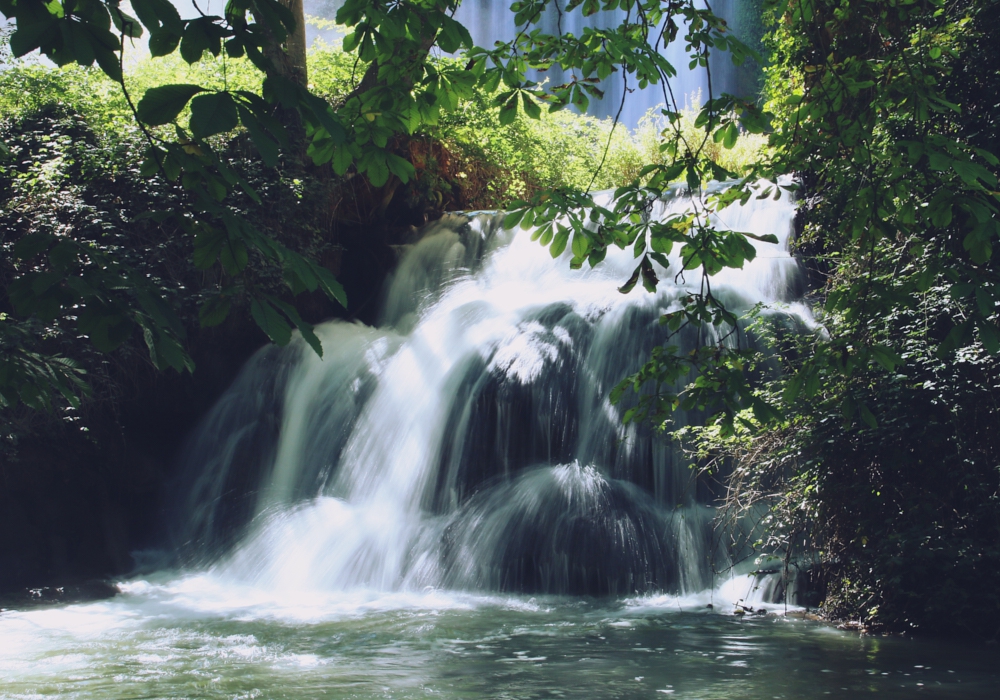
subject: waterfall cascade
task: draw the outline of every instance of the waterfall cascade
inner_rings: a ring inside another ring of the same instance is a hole
[[[635,128],[647,111],[670,101],[661,84],[641,88],[632,81],[627,86],[620,74],[616,74],[598,83],[604,97],[592,99],[586,113],[603,119],[616,117],[621,109],[620,122],[629,128]],[[483,0],[463,0],[454,17],[468,28],[475,44],[490,48],[498,41],[509,41],[518,34],[509,1]],[[690,57],[685,50],[682,30],[677,40],[660,50],[677,71],[677,76],[671,80],[671,89],[681,107],[693,107],[693,100],[707,101],[709,94],[708,75],[703,67],[689,68]],[[538,27],[547,33],[571,34],[581,36],[585,28],[614,28],[626,19],[625,11],[618,9],[601,11],[586,18],[578,11],[564,13],[549,4]],[[712,94],[717,97],[723,93],[742,95],[754,93],[757,85],[747,85],[739,69],[734,66],[728,53],[716,50],[710,57]],[[715,14],[726,21],[729,27],[739,33],[741,20],[748,8],[742,7],[750,0],[717,0],[711,5]],[[306,14],[331,19],[342,4],[342,0],[305,0]],[[546,81],[551,86],[567,82],[568,76],[556,65],[545,71],[531,70],[527,77],[540,83]],[[332,44],[340,41],[338,32],[331,29],[318,29],[311,25],[307,28],[309,39],[321,37]],[[628,100],[622,99],[627,88]]]
[[[630,251],[614,251],[594,270],[571,271],[565,255],[554,261],[526,232],[502,230],[500,213],[452,214],[428,226],[403,258],[387,291],[379,329],[336,320],[317,328],[326,352],[322,359],[301,342],[261,350],[191,439],[185,457],[194,484],[183,507],[181,540],[211,558],[230,551],[216,566],[258,585],[279,587],[409,589],[426,587],[554,593],[619,594],[698,591],[712,586],[712,572],[729,566],[728,552],[713,543],[712,487],[695,479],[687,461],[666,441],[641,426],[621,424],[622,406],[611,405],[607,393],[621,377],[637,369],[666,334],[658,320],[697,279],[661,269],[659,293],[621,295],[616,288],[635,265]],[[779,245],[759,244],[758,256],[742,270],[727,270],[714,277],[713,286],[735,311],[766,302],[781,321],[804,327],[811,317],[795,300],[798,266],[787,250],[794,206],[786,198],[732,206],[721,213],[722,224],[734,230],[778,235]],[[689,206],[685,196],[655,203],[654,217]],[[697,328],[681,344],[697,343]]]
[[[633,129],[647,111],[670,101],[669,96],[659,84],[640,89],[633,81],[627,85],[620,74],[616,74],[600,82],[598,86],[603,92],[603,97],[594,98],[587,112],[599,118],[614,118],[621,111],[620,122]],[[467,27],[478,46],[491,47],[497,40],[508,41],[518,34],[508,3],[489,0],[465,0],[458,8],[455,18]],[[659,50],[677,70],[677,76],[671,80],[671,88],[681,107],[693,105],[691,100],[707,100],[709,93],[708,75],[703,67],[689,68],[690,57],[685,49],[682,29],[677,40]],[[582,35],[586,27],[601,29],[617,27],[626,19],[626,12],[619,9],[602,11],[588,17],[579,12],[560,13],[554,5],[548,5],[539,26],[545,33]],[[726,52],[716,52],[711,58],[712,90],[715,97],[722,93],[743,94],[754,87],[740,85],[739,73]],[[712,3],[712,10],[731,27],[738,25],[737,4],[742,0],[718,0]],[[531,71],[529,78],[539,82],[547,81],[550,86],[565,83],[570,78],[556,65],[545,71]],[[628,100],[622,101],[626,88],[629,92]]]

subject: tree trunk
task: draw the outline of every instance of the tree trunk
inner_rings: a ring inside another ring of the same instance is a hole
[[[304,86],[307,84],[306,38],[303,0],[279,0],[293,15],[295,25],[283,43],[279,43],[268,25],[263,22],[259,14],[255,12],[254,16],[268,40],[263,52],[273,65],[272,72],[278,76]]]
[[[308,80],[306,51],[307,49],[303,0],[280,0],[291,12],[295,20],[295,27],[286,40],[285,49],[290,65],[290,69],[296,73],[299,84],[306,85]]]

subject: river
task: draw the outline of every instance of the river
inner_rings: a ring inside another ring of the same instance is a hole
[[[996,648],[899,638],[863,637],[828,625],[783,615],[784,606],[769,606],[771,615],[736,617],[722,599],[726,591],[683,598],[660,596],[614,600],[583,598],[473,595],[440,591],[389,594],[370,591],[302,594],[281,599],[200,573],[162,582],[137,581],[121,584],[122,594],[104,602],[0,613],[0,696],[7,698],[509,698],[697,698],[701,699],[854,697],[877,693],[879,698],[995,698],[999,683]]]

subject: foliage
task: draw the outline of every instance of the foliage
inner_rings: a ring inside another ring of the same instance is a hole
[[[762,161],[767,153],[767,136],[763,134],[748,133],[740,131],[734,142],[727,147],[722,141],[709,140],[704,144],[703,153],[705,157],[730,172],[742,176],[750,172],[753,166]],[[641,156],[641,164],[672,165],[673,158],[660,149],[663,133],[670,128],[669,119],[652,108],[639,122],[635,137]],[[700,93],[695,96],[692,106],[681,109],[678,120],[679,127],[685,142],[696,143],[703,134],[702,127],[698,125],[698,116],[701,111]]]
[[[572,104],[583,110],[598,91],[595,82],[619,71],[627,83],[664,85],[676,72],[657,48],[683,36],[696,64],[707,67],[710,52],[729,50],[738,64],[752,54],[712,12],[689,1],[662,7],[659,2],[604,2],[636,11],[618,28],[585,30],[581,37],[549,35],[534,27],[547,2],[514,3],[515,22],[527,28],[512,41],[489,49],[474,48],[467,30],[451,18],[452,2],[345,2],[336,19],[350,30],[344,39],[344,51],[355,52],[364,75],[333,108],[302,85],[306,67],[291,66],[280,44],[303,18],[294,18],[275,0],[248,0],[227,6],[225,14],[184,20],[163,0],[133,2],[138,19],[125,14],[115,0],[2,0],[0,11],[18,23],[10,45],[18,57],[36,48],[59,65],[97,63],[105,74],[121,83],[126,100],[150,143],[141,172],[180,182],[189,194],[184,221],[195,240],[194,260],[201,267],[217,266],[254,298],[254,317],[276,342],[288,339],[292,323],[320,350],[312,328],[274,298],[248,287],[242,276],[251,250],[286,269],[286,283],[293,293],[319,288],[343,302],[343,292],[325,269],[275,243],[232,209],[229,197],[236,190],[258,197],[238,170],[216,150],[216,137],[242,124],[266,165],[275,166],[282,151],[301,164],[302,129],[313,164],[329,163],[338,176],[353,168],[377,188],[394,176],[405,184],[415,173],[413,165],[393,151],[397,136],[412,135],[456,110],[478,84],[498,107],[501,127],[513,123],[519,110],[536,119],[545,103],[552,111]],[[711,207],[647,229],[627,217],[682,173],[692,190],[708,179],[723,179],[732,173],[704,154],[710,141],[732,148],[742,127],[759,132],[766,126],[759,108],[745,100],[710,94],[695,121],[704,136],[690,143],[679,126],[681,112],[666,88],[664,115],[671,125],[660,148],[672,160],[641,168],[630,187],[620,188],[613,210],[595,208],[585,186],[572,185],[533,194],[531,215],[514,214],[522,224],[541,223],[540,238],[556,254],[568,245],[573,229],[574,266],[601,261],[608,245],[630,245],[651,236],[651,250],[643,252],[634,277],[655,288],[650,260],[666,261],[665,251],[676,242],[683,248],[685,267],[713,273],[723,266],[740,266],[754,250],[740,235],[729,231],[715,237],[707,223]],[[189,65],[199,62],[206,51],[227,61],[244,57],[265,74],[261,95],[227,83],[179,83],[152,87],[133,105],[123,73],[126,39],[147,32],[154,57],[178,52]],[[174,325],[160,323],[159,316],[94,304],[101,324],[120,327],[147,317],[155,358],[172,357],[171,367],[191,366]],[[54,285],[51,299],[29,299],[37,275],[68,272],[42,269],[25,273],[23,314],[54,303],[91,307],[90,297],[66,292],[64,283]],[[732,319],[712,294],[707,281],[683,309],[685,323],[699,323],[707,312],[717,323]],[[557,62],[572,75],[572,82],[546,90],[524,78],[528,66],[544,68]],[[467,63],[431,61],[430,51],[435,45],[448,54],[465,49]],[[564,11],[598,12],[601,2],[568,2]],[[203,318],[225,303],[221,295],[204,303]],[[592,232],[581,214],[585,209],[604,223]],[[554,220],[570,209],[569,227]],[[165,141],[166,134],[172,124],[177,140]]]
[[[97,281],[109,290],[101,300],[129,314],[171,313],[179,335],[190,337],[214,320],[200,315],[206,300],[215,297],[225,280],[196,266],[191,259],[192,240],[188,230],[172,217],[149,213],[184,209],[184,189],[162,178],[144,178],[139,172],[145,142],[137,126],[113,130],[114,112],[87,97],[92,86],[86,81],[69,81],[63,93],[59,76],[50,76],[50,104],[0,122],[0,137],[9,145],[12,157],[0,163],[0,282],[8,292],[2,307],[3,368],[0,372],[0,392],[8,405],[1,424],[5,441],[25,431],[11,426],[15,423],[30,427],[31,421],[13,411],[18,399],[29,406],[59,409],[59,417],[76,421],[120,394],[122,377],[134,376],[156,357],[149,358],[149,334],[117,326],[97,326],[76,308],[43,308],[25,320],[12,313],[25,273],[52,263],[51,256],[71,270],[68,275],[86,294],[89,280],[119,274],[121,281]],[[237,139],[227,152],[242,168],[252,186],[268,196],[268,207],[257,206],[249,198],[241,204],[262,230],[291,250],[322,260],[333,245],[318,234],[311,209],[301,207],[302,185],[260,166]],[[257,258],[244,275],[249,284],[287,304],[280,268]],[[14,67],[0,76],[0,100],[11,99],[8,90],[18,90],[23,78]],[[224,299],[235,308],[245,310],[252,304],[247,294],[229,288]],[[29,244],[56,239],[47,261],[25,249]],[[91,114],[77,112],[74,104],[92,108]],[[85,77],[86,69],[73,69],[70,76]],[[156,298],[166,301],[166,310],[155,305]],[[146,317],[135,321],[145,331]],[[91,129],[91,121],[104,128]]]
[[[637,143],[623,126],[614,129],[610,120],[603,121],[565,111],[540,114],[536,120],[520,115],[508,123],[501,123],[497,110],[490,105],[495,95],[478,88],[430,132],[450,144],[469,166],[486,168],[482,181],[482,194],[476,198],[476,208],[504,208],[512,199],[530,196],[542,190],[561,187],[585,188],[593,181],[596,188],[610,188],[633,179],[641,164]],[[593,176],[600,164],[602,149],[611,139],[608,160],[595,181]]]
[[[791,343],[784,353],[786,376],[770,385],[765,396],[789,418],[754,436],[701,432],[699,453],[734,463],[729,503],[741,513],[767,508],[765,550],[801,555],[804,544],[820,552],[829,614],[856,619],[872,630],[969,634],[994,640],[1000,631],[995,592],[1000,584],[997,411],[994,397],[998,370],[997,264],[992,253],[997,230],[998,126],[994,104],[1000,89],[1000,65],[990,44],[999,6],[978,1],[959,4],[889,2],[852,6],[817,1],[790,6],[772,40],[774,63],[769,70],[771,105],[776,111],[772,162],[802,171],[809,192],[799,244],[823,297],[817,312],[826,333]]]
[[[224,287],[225,278],[201,272],[191,261],[192,231],[173,218],[147,213],[185,210],[184,189],[157,175],[146,181],[139,171],[144,148],[142,133],[119,86],[97,69],[70,65],[60,68],[17,62],[0,74],[0,138],[13,146],[15,156],[0,165],[0,200],[4,212],[5,288],[27,269],[12,252],[21,238],[35,236],[67,238],[154,283],[149,295],[164,299],[180,320],[185,336],[199,327],[198,304],[217,315],[221,309],[206,304]],[[488,95],[479,87],[455,111],[417,135],[448,145],[456,159],[433,188],[462,190],[461,205],[473,208],[497,207],[507,191],[534,192],[547,187],[588,184],[611,130],[611,124],[561,111],[535,121],[523,115],[501,127]],[[5,358],[20,367],[5,385],[33,406],[74,405],[85,390],[81,378],[95,380],[96,401],[108,390],[107,363],[76,341],[78,317],[70,310],[53,317],[18,319],[9,303],[5,306]],[[226,153],[268,204],[262,208],[246,196],[240,205],[262,229],[291,248],[317,259],[325,259],[340,242],[329,230],[321,230],[302,210],[303,185],[299,171],[270,170],[254,160],[239,130],[226,136]],[[191,66],[175,55],[130,61],[124,78],[134,93],[158,84],[222,84],[224,75],[230,87],[251,88],[260,75],[243,60],[207,59]],[[332,102],[344,99],[355,69],[352,57],[338,48],[318,44],[309,53],[312,89]],[[639,156],[635,139],[620,127],[598,186],[616,186],[634,176]],[[286,303],[291,301],[281,289],[281,269],[251,257],[247,273],[254,286]],[[114,289],[114,303],[124,311],[139,305],[130,282]],[[135,334],[120,328],[127,337],[112,363],[136,361]],[[229,305],[247,310],[251,303],[246,294],[230,286],[224,296]],[[315,204],[332,195],[321,191],[309,195]],[[101,347],[109,348],[111,339],[98,338]],[[86,278],[85,266],[74,273]],[[31,363],[52,360],[40,368]]]
[[[16,57],[36,49],[59,65],[96,63],[105,74],[119,82],[130,108],[150,143],[141,172],[180,182],[188,193],[186,214],[178,217],[195,237],[195,264],[204,269],[218,265],[227,277],[254,297],[251,306],[254,318],[275,342],[287,342],[294,325],[319,353],[322,349],[312,329],[289,304],[247,285],[245,273],[249,250],[282,267],[288,289],[294,294],[320,289],[331,298],[345,304],[344,291],[328,270],[271,239],[238,214],[227,197],[237,191],[259,202],[259,195],[213,145],[213,137],[243,125],[266,166],[277,166],[282,149],[291,150],[292,161],[297,163],[301,129],[309,139],[307,154],[316,165],[331,162],[338,175],[353,166],[378,187],[393,174],[405,183],[413,174],[412,165],[392,152],[388,140],[394,133],[410,133],[422,123],[434,121],[444,99],[450,103],[472,80],[463,70],[438,70],[424,61],[435,40],[451,48],[472,44],[467,32],[448,16],[448,3],[425,7],[369,7],[348,2],[340,12],[355,26],[368,10],[367,23],[348,38],[370,68],[375,61],[381,84],[360,86],[346,98],[339,112],[303,86],[304,67],[292,65],[280,45],[301,21],[275,0],[253,0],[228,4],[224,15],[181,19],[172,5],[162,0],[137,0],[132,4],[138,18],[126,14],[115,0],[66,0],[46,4],[38,0],[2,0],[0,10],[18,25],[9,42]],[[179,53],[188,64],[198,63],[206,52],[229,59],[246,58],[265,75],[262,96],[224,81],[222,85],[186,83],[150,87],[138,102],[131,101],[123,70],[127,39],[139,37],[147,32],[153,57]],[[41,275],[72,275],[58,266],[25,273],[19,313],[30,314],[39,308],[82,306],[102,324],[124,329],[115,338],[125,338],[124,327],[145,317],[95,301],[109,290],[95,287],[93,295],[75,294],[68,278],[53,285],[49,299],[29,299]],[[150,315],[145,330],[152,339],[150,351],[158,366],[191,367],[176,326],[163,313]],[[227,304],[224,290],[203,305],[202,318],[216,320]],[[157,127],[173,125],[177,140],[167,141]],[[178,122],[190,104],[186,129]]]
[[[737,521],[749,515],[760,522],[762,537],[753,543],[760,554],[782,554],[788,564],[804,564],[818,556],[819,574],[825,581],[825,612],[834,618],[858,620],[868,631],[957,634],[995,640],[1000,629],[1000,598],[1000,470],[998,466],[1000,423],[1000,360],[977,343],[941,359],[935,351],[959,307],[942,285],[930,288],[915,309],[898,309],[885,318],[877,339],[897,346],[905,362],[891,369],[877,365],[864,369],[850,382],[826,383],[810,401],[799,398],[788,407],[792,419],[770,430],[721,438],[717,428],[691,428],[685,436],[706,469],[716,471],[730,465],[726,520]],[[774,339],[791,371],[812,353],[812,337]],[[876,425],[845,420],[839,404],[847,391],[870,409]],[[781,392],[781,383],[776,381],[771,391]]]
[[[453,1],[348,0],[338,13],[352,65],[330,58],[327,87],[310,92],[279,46],[296,22],[275,0],[243,0],[228,5],[225,16],[181,20],[163,0],[132,0],[139,20],[125,16],[115,0],[0,0],[0,11],[17,19],[11,44],[17,56],[37,47],[57,64],[93,64],[122,85],[125,101],[149,143],[140,172],[183,187],[182,202],[170,219],[193,240],[195,269],[214,270],[218,282],[198,312],[203,322],[216,322],[234,292],[247,295],[254,318],[276,342],[288,341],[293,325],[315,340],[293,306],[257,283],[248,268],[251,259],[280,270],[289,294],[322,288],[331,298],[344,298],[328,270],[253,226],[248,203],[262,201],[223,137],[242,125],[264,166],[306,171],[323,165],[347,179],[360,175],[387,192],[417,176],[415,164],[397,152],[405,141],[437,130],[458,149],[511,174],[488,197],[519,196],[504,224],[526,228],[556,257],[570,248],[573,268],[601,263],[609,246],[632,247],[638,263],[620,291],[658,288],[654,262],[669,268],[668,254],[677,247],[683,268],[700,281],[662,321],[674,334],[687,325],[715,327],[712,343],[685,355],[669,343],[611,396],[652,385],[629,417],[667,425],[672,410],[693,408],[717,414],[714,443],[745,465],[746,431],[770,429],[759,472],[740,472],[736,484],[773,483],[784,490],[773,515],[774,532],[801,533],[789,503],[826,520],[812,533],[830,559],[843,565],[832,588],[856,603],[862,590],[881,600],[868,618],[901,621],[920,594],[893,595],[895,561],[933,562],[906,549],[922,537],[942,553],[952,541],[920,529],[955,510],[969,534],[988,521],[994,453],[972,458],[965,446],[989,424],[963,391],[972,376],[987,381],[1000,346],[999,289],[993,250],[999,227],[996,51],[989,46],[997,5],[986,0],[764,1],[770,22],[767,111],[752,99],[708,93],[693,118],[682,110],[670,87],[677,70],[660,50],[669,42],[684,41],[692,64],[711,72],[711,55],[726,51],[738,66],[761,57],[706,7],[689,0],[568,0],[559,12],[627,11],[619,26],[584,29],[579,37],[546,30],[541,19],[550,0],[520,0],[511,5],[519,35],[490,48],[474,47],[468,32],[450,17]],[[787,357],[788,374],[769,386],[749,370],[761,359],[734,341],[739,322],[712,290],[713,275],[754,257],[747,233],[714,229],[710,214],[734,202],[794,190],[777,179],[799,172],[811,198],[801,245],[822,285],[824,332]],[[169,302],[135,268],[80,241],[45,233],[19,246],[10,295],[21,320],[74,316],[78,329],[109,349],[139,326],[158,365],[189,366]],[[950,491],[931,511],[892,510],[901,503],[920,502],[930,478],[917,469],[898,499],[871,506],[887,523],[874,550],[848,525],[857,483],[880,496],[906,463],[900,446],[916,438],[918,423],[885,408],[898,400],[925,407],[930,399],[913,388],[930,375],[943,377],[956,396],[947,414],[962,416],[934,449],[968,479],[972,501]],[[665,104],[634,148],[614,126],[548,115],[571,105],[583,111],[613,73],[629,88],[658,86]],[[151,52],[197,64],[205,52],[224,57],[223,73],[148,88],[134,105],[123,72],[125,38],[142,30],[149,32]],[[654,223],[642,213],[680,178],[694,196],[694,210]],[[522,173],[545,169],[524,155],[522,145],[550,147],[566,157],[568,166],[532,181]],[[609,137],[598,159],[563,137],[570,125]],[[228,68],[244,56],[265,75],[262,83],[229,81]],[[995,551],[971,536],[961,547],[993,572]],[[563,85],[536,84],[525,76],[558,64],[569,77]],[[611,203],[599,207],[589,190],[623,176]],[[767,149],[741,135],[769,132]],[[706,186],[712,181],[735,181],[709,196]],[[434,46],[459,60],[432,60]],[[955,358],[977,357],[974,371]]]

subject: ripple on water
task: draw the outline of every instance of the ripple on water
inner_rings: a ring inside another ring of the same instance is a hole
[[[738,619],[721,606],[709,611],[697,601],[650,597],[618,601],[474,595],[433,590],[414,592],[314,592],[288,601],[271,592],[242,589],[205,575],[126,583],[116,599],[94,603],[0,613],[0,685],[4,698],[73,698],[196,697],[203,698],[312,697],[373,698],[570,697],[795,698],[877,692],[884,697],[908,698],[919,689],[962,698],[993,698],[998,682],[995,651],[989,648],[908,640],[861,638],[826,625],[776,616]]]

